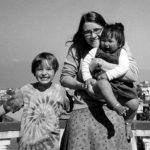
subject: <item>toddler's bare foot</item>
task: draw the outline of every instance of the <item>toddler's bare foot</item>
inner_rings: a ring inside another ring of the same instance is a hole
[[[130,141],[133,136],[133,134],[131,128],[131,123],[125,123],[126,136],[128,141],[130,142]]]
[[[121,105],[122,104],[118,104],[114,106],[114,110],[120,115],[122,116],[126,116],[126,112],[128,109],[128,108]]]

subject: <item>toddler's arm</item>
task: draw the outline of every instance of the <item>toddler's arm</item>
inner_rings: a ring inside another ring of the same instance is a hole
[[[124,47],[123,48],[127,53],[129,60],[129,68],[127,72],[128,73],[124,73],[126,74],[120,78],[120,80],[125,81],[132,82],[134,82],[138,81],[139,71],[138,66],[135,60],[132,56],[131,51],[130,53],[130,49],[127,43],[126,43]],[[90,71],[92,67],[93,69],[93,63],[95,66],[95,63],[97,63],[101,64],[101,69],[106,72],[107,71],[113,69],[114,69],[119,65],[117,64],[113,64],[106,61],[100,58],[94,58],[91,63],[90,66]]]
[[[91,95],[89,94],[94,94],[93,91],[92,85],[93,86],[95,84],[96,80],[92,78],[91,72],[90,71],[90,67],[89,69],[90,65],[90,64],[92,60],[95,56],[97,51],[97,48],[94,48],[90,50],[88,54],[87,54],[83,60],[81,65],[83,66],[81,68],[82,72],[83,81],[85,81],[85,83],[87,87],[86,86],[88,94]]]
[[[122,48],[120,53],[118,66],[113,69],[106,71],[106,72],[108,79],[108,80],[112,80],[118,78],[122,76],[128,71],[129,67],[129,61],[127,53],[124,49],[123,50]]]
[[[81,64],[83,66],[81,66],[83,81],[85,81],[89,79],[92,79],[92,75],[91,75],[89,67],[92,60],[95,56],[97,51],[97,48],[92,48],[94,49],[91,49],[87,55],[86,55]]]
[[[109,80],[110,80],[118,78],[122,76],[128,71],[129,67],[129,61],[128,56],[125,50],[123,49],[121,49],[119,60],[119,63],[117,64],[108,63],[108,62],[100,58],[94,58],[91,63],[90,65],[90,69],[91,71],[94,67],[92,66],[95,66],[96,63],[99,63],[101,65],[101,69],[106,73],[108,81]]]
[[[109,68],[106,72],[108,79],[110,80],[120,77],[126,73],[129,68],[129,61],[128,56],[125,50],[123,48],[120,53],[119,62],[119,64],[114,67],[116,68],[111,69]],[[82,73],[83,79],[84,81],[88,81],[88,85],[89,83],[88,79],[89,80],[92,79],[92,74],[91,76],[90,69],[90,64],[93,58],[94,58],[97,51],[97,48],[93,48],[86,56],[83,61],[82,64]],[[96,63],[91,65],[95,65],[97,64],[103,66],[103,61],[105,60],[99,58],[98,57],[99,61],[95,62]],[[91,67],[92,68],[94,68],[94,66]],[[99,62],[100,61],[102,62]]]
[[[101,58],[93,58],[90,65],[90,70],[92,71],[94,67],[95,69],[96,64],[100,64],[102,70],[105,72],[109,70],[113,69],[119,65],[117,64],[110,63],[106,61]]]

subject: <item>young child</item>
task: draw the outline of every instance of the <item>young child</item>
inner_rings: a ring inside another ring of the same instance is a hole
[[[59,65],[57,60],[55,56],[51,53],[43,52],[36,56],[32,62],[31,70],[37,81],[36,83],[28,84],[19,89],[22,96],[16,95],[13,100],[8,100],[3,106],[6,112],[13,111],[14,107],[16,112],[19,108],[23,107],[23,112],[21,122],[21,138],[19,142],[19,149],[22,150],[37,150],[35,149],[42,150],[59,150],[60,131],[59,126],[59,118],[61,114],[65,112],[64,109],[69,110],[69,100],[65,96],[65,92],[63,88],[58,84],[52,82],[56,72],[57,72]],[[11,105],[10,102],[11,101]]]
[[[123,75],[128,71],[129,67],[129,61],[127,53],[123,48],[125,41],[124,32],[124,28],[122,24],[121,23],[117,23],[115,24],[111,24],[104,27],[100,40],[100,46],[97,50],[97,48],[92,49],[84,59],[82,63],[82,70],[83,80],[84,80],[86,84],[88,89],[91,90],[93,85],[93,87],[97,92],[99,94],[101,93],[104,97],[106,101],[106,103],[114,109],[119,115],[123,115],[125,118],[127,130],[127,138],[131,139],[131,124],[139,105],[139,102],[137,98],[137,94],[133,82],[126,81],[122,79]],[[103,60],[110,63],[117,64],[119,65],[113,69],[108,69],[108,71],[105,71],[101,69],[103,64],[99,63],[90,71],[89,65],[94,57],[99,58],[103,61]],[[107,81],[108,79],[109,83]]]

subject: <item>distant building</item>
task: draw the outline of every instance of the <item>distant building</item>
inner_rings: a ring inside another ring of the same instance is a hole
[[[142,102],[147,102],[145,103],[150,102],[150,83],[147,81],[142,81],[144,82],[140,82],[137,86],[137,89],[139,98],[140,98],[144,101]]]

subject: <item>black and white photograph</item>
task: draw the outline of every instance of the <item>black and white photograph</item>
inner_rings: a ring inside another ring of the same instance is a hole
[[[131,0],[0,0],[0,150],[150,150],[150,60],[150,44],[149,40],[150,30],[150,0]]]

